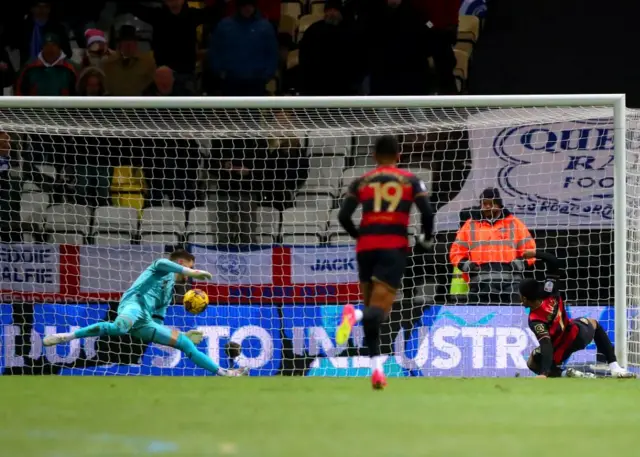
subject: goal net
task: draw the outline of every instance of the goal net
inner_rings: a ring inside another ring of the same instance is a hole
[[[66,99],[43,108],[13,100],[10,108],[0,108],[0,263],[2,270],[0,317],[0,371],[4,374],[131,375],[205,375],[181,352],[128,336],[87,338],[54,347],[42,347],[43,336],[115,318],[120,296],[149,264],[180,247],[196,255],[197,267],[213,273],[212,282],[175,286],[175,305],[168,308],[163,324],[184,331],[198,328],[206,337],[197,347],[222,364],[249,367],[252,375],[367,376],[369,363],[361,329],[356,327],[347,346],[335,346],[335,331],[344,303],[361,304],[354,243],[338,226],[336,214],[348,184],[374,166],[370,148],[380,134],[396,134],[401,144],[400,167],[411,170],[427,184],[436,214],[437,244],[428,252],[412,241],[419,230],[417,214],[412,219],[408,262],[394,308],[381,333],[386,372],[392,376],[527,376],[526,359],[537,343],[528,328],[526,311],[518,304],[517,285],[522,276],[544,278],[543,266],[520,261],[523,249],[532,245],[553,253],[564,263],[563,287],[572,317],[597,318],[615,340],[614,215],[614,111],[612,106],[547,106],[402,108],[405,98],[394,107],[333,107],[329,104],[287,106],[281,101],[261,109],[197,104],[170,109],[161,102],[134,109],[131,101],[112,99],[102,107],[86,108]],[[640,297],[638,206],[638,140],[630,134],[628,220],[630,297]],[[188,286],[206,290],[211,303],[201,315],[188,314],[180,303]],[[638,365],[637,318],[629,314],[629,361]],[[597,365],[596,348],[591,346],[568,361],[577,365]],[[491,268],[469,276],[455,267],[462,257]],[[242,355],[233,362],[227,354],[228,342],[241,343]],[[493,194],[494,209],[480,206],[488,188]],[[638,305],[629,299],[629,313]]]

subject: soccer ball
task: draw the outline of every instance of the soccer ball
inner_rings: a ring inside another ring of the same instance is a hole
[[[209,303],[209,299],[207,294],[203,291],[199,289],[191,289],[184,294],[183,300],[183,304],[185,308],[189,313],[194,314],[198,314],[204,311]]]

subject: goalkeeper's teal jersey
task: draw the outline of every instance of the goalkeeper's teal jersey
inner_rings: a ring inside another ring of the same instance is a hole
[[[164,259],[159,259],[151,264],[136,280],[132,285],[122,296],[120,301],[122,305],[134,302],[139,304],[152,315],[157,315],[164,318],[167,307],[171,304],[173,297],[173,291],[175,283],[175,273],[183,273],[184,267],[174,262]]]

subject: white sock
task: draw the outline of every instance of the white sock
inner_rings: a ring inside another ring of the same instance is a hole
[[[375,370],[383,371],[383,364],[384,360],[383,356],[374,356],[371,360],[371,367],[372,371],[377,371]]]
[[[354,315],[355,313],[355,316],[356,322],[360,322],[362,320],[363,316],[363,311],[359,309],[356,309]]]
[[[625,371],[619,365],[617,362],[613,362],[609,364],[609,367],[612,372],[616,372]]]
[[[567,377],[567,370],[563,370],[561,373],[561,377]]]

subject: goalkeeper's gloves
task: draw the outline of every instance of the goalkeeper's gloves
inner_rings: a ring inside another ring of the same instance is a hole
[[[244,376],[248,374],[249,369],[245,367],[246,368],[232,369],[219,368],[217,373],[219,376],[230,377],[237,377]]]
[[[481,269],[480,268],[476,263],[472,262],[469,260],[463,260],[465,261],[459,263],[458,267],[462,272],[467,273],[472,273],[477,272]]]
[[[194,270],[189,268],[185,268],[184,274],[189,277],[199,280],[208,280],[212,279],[212,274],[206,271],[202,270]]]
[[[193,343],[197,345],[198,344],[203,340],[204,336],[203,332],[198,330],[190,330],[186,332],[186,335]]]
[[[430,250],[434,247],[435,243],[435,239],[432,237],[434,236],[428,237],[424,234],[420,234],[420,235],[416,237],[416,241],[420,246],[426,250]]]

